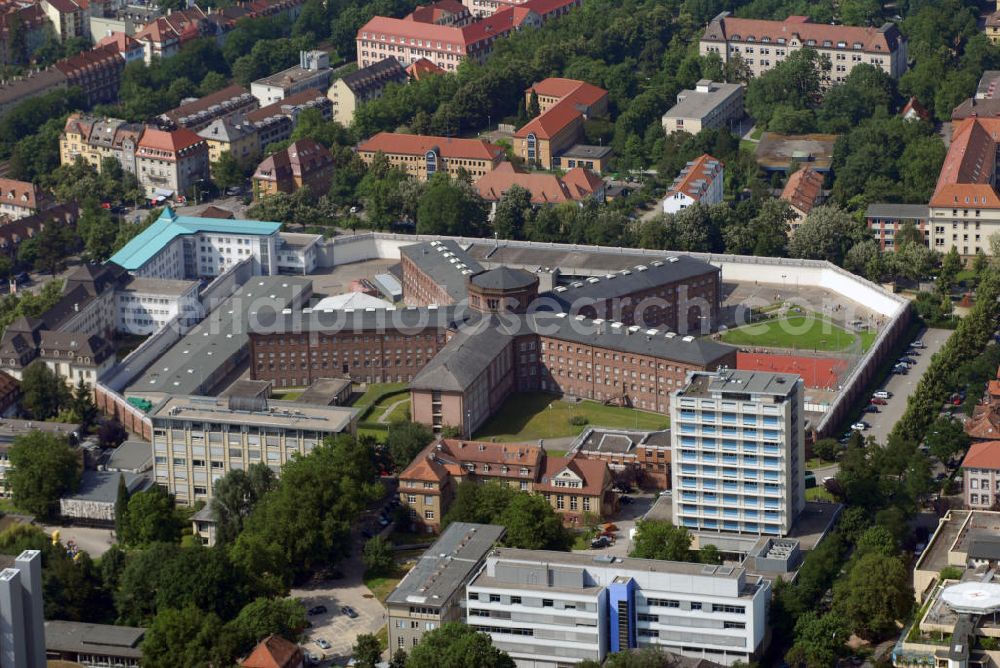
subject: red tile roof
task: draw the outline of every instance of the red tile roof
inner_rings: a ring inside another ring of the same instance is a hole
[[[537,95],[547,97],[563,98],[572,94],[578,103],[589,106],[598,102],[608,94],[605,90],[583,81],[565,78],[551,77],[534,84],[525,91],[529,95],[533,90]]]
[[[446,71],[426,58],[420,58],[405,69],[407,73],[413,80],[418,80],[430,74],[442,74]]]
[[[996,165],[997,142],[1000,137],[1000,119],[990,118],[970,118],[953,123],[952,141],[941,169],[935,191],[931,198],[930,207],[947,207],[1000,208],[1000,198],[991,185]]]
[[[1000,441],[994,441],[977,442],[971,445],[962,463],[962,468],[995,469],[1000,469]]]
[[[533,204],[550,204],[583,200],[593,195],[596,190],[603,186],[603,181],[590,171],[582,168],[574,168],[561,178],[553,174],[540,172],[526,173],[517,171],[511,163],[504,162],[483,176],[476,182],[475,186],[481,196],[488,201],[497,201],[516,184],[531,192],[531,200]]]
[[[137,40],[123,32],[115,31],[100,40],[97,44],[99,46],[104,46],[112,44],[118,49],[119,53],[124,54],[134,50],[141,50],[142,46]]]
[[[428,23],[436,23],[442,19],[450,15],[469,15],[468,9],[462,3],[457,0],[437,0],[439,1],[426,5],[419,6],[405,18],[409,20]]]
[[[584,111],[607,96],[607,91],[582,81],[559,78],[549,78],[535,84],[525,91],[529,93],[533,90],[540,96],[561,98],[558,102],[525,125],[515,133],[515,137],[524,138],[531,132],[541,139],[550,139],[583,115]]]
[[[977,405],[974,409],[973,416],[965,423],[964,428],[966,433],[970,438],[978,440],[992,440],[1000,437],[1000,417],[991,405]]]
[[[358,145],[359,152],[382,152],[388,154],[425,155],[428,150],[436,149],[441,157],[452,159],[496,160],[504,153],[500,147],[480,139],[468,139],[381,132]]]
[[[0,178],[0,203],[25,208],[38,209],[45,197],[44,192],[35,184],[28,182],[5,178]]]
[[[324,146],[307,137],[292,143],[285,149],[267,157],[258,165],[253,176],[254,180],[260,180],[277,182],[297,176],[303,179],[308,179],[313,173],[322,171],[332,165],[333,158],[329,150]]]
[[[300,647],[280,636],[270,635],[259,643],[250,655],[239,664],[243,668],[296,668],[304,664],[304,656]]]
[[[810,40],[815,40],[815,46],[823,46],[825,41],[835,46],[839,42],[844,42],[847,49],[853,49],[854,43],[859,43],[865,52],[889,54],[896,45],[900,35],[894,26],[885,31],[875,27],[858,27],[811,22],[809,18],[804,16],[790,16],[781,21],[736,18],[731,15],[711,21],[701,39],[708,41],[743,41],[750,37],[758,44],[766,37],[774,44],[779,39],[791,40],[797,37],[804,45]]]
[[[172,131],[165,131],[147,127],[138,144],[139,149],[145,148],[176,153],[199,143],[204,143],[204,140],[191,130],[183,128]]]
[[[45,1],[61,14],[68,14],[82,11],[81,7],[71,0],[47,0]]]
[[[798,170],[789,177],[780,197],[805,215],[809,214],[812,209],[819,204],[823,194],[823,187],[824,177],[819,172],[807,167]]]
[[[911,112],[915,113],[920,118],[924,120],[930,120],[930,114],[915,96],[911,96],[900,112],[900,116],[906,117]]]
[[[583,113],[579,110],[574,100],[570,98],[566,98],[555,104],[546,111],[533,119],[519,129],[514,136],[518,138],[524,138],[533,133],[540,139],[551,139],[570,124],[583,117]]]
[[[668,196],[678,192],[683,192],[694,200],[699,201],[710,183],[714,180],[722,166],[722,162],[707,154],[703,154],[687,165],[668,191]]]
[[[541,491],[578,494],[586,496],[601,496],[611,480],[607,464],[604,460],[566,457],[547,457],[540,481],[533,486],[533,491]],[[582,479],[582,487],[572,488],[554,485],[553,482],[566,468]]]

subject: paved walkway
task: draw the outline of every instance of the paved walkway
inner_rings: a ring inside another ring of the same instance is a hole
[[[389,418],[391,413],[400,405],[406,403],[410,401],[409,397],[406,397],[395,402],[388,406],[380,416],[378,419],[378,423],[386,423],[391,422]]]

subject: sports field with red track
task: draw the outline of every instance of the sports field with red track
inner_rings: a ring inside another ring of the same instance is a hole
[[[737,352],[737,369],[749,371],[762,371],[782,373],[793,373],[802,376],[806,387],[838,390],[841,378],[848,370],[849,366],[846,360],[833,358],[761,353],[751,353]]]

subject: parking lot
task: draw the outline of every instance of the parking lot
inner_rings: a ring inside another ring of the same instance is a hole
[[[918,351],[920,356],[915,357],[916,362],[907,375],[891,375],[883,386],[872,390],[884,389],[891,392],[891,398],[880,409],[879,413],[866,414],[864,420],[871,426],[865,432],[865,436],[873,436],[879,443],[883,443],[896,423],[902,416],[906,409],[908,397],[915,391],[917,385],[929,366],[931,357],[940,349],[953,332],[953,330],[927,329],[919,337],[926,347]]]

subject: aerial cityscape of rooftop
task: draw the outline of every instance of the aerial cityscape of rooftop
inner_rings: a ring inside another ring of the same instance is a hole
[[[214,667],[497,668],[893,667],[1000,668],[1000,1],[874,2],[870,0],[398,0],[0,0],[0,282],[9,293],[0,297],[0,668]]]

